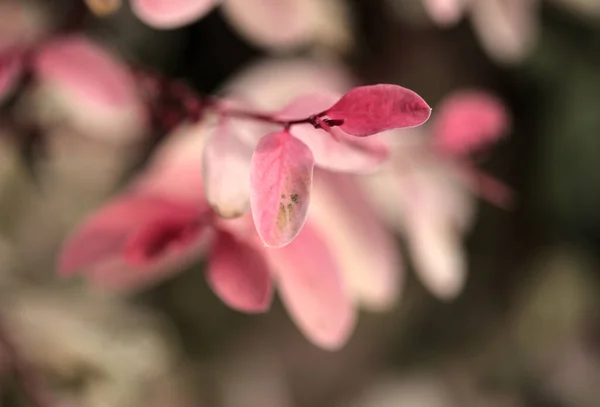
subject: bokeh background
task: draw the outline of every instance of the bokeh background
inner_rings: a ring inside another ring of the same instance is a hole
[[[316,348],[299,333],[277,300],[267,314],[248,316],[225,307],[206,286],[202,262],[132,296],[100,294],[78,279],[58,279],[55,272],[56,258],[65,237],[84,215],[114,194],[141,166],[158,142],[143,137],[131,142],[48,125],[45,152],[36,158],[37,177],[33,179],[21,153],[32,143],[5,121],[0,123],[0,257],[0,301],[6,332],[61,406],[106,407],[164,406],[267,407],[600,407],[600,3],[596,0],[474,0],[470,3],[491,3],[486,12],[470,12],[453,24],[439,23],[419,0],[319,0],[324,4],[315,36],[301,47],[277,47],[277,37],[260,42],[236,29],[219,8],[192,24],[175,30],[154,30],[137,20],[126,3],[107,19],[87,13],[80,22],[86,34],[118,52],[126,60],[187,81],[202,93],[215,92],[240,71],[257,61],[291,58],[340,64],[362,84],[395,83],[415,90],[433,106],[451,91],[478,87],[495,93],[509,108],[513,126],[509,136],[487,152],[480,166],[515,189],[517,200],[513,210],[504,210],[480,201],[474,228],[464,237],[470,271],[464,291],[453,301],[440,301],[421,286],[407,261],[406,282],[399,304],[389,313],[362,313],[356,331],[345,348],[333,353]],[[22,378],[0,362],[1,406],[29,405],[22,388]],[[41,22],[61,21],[76,1],[34,0],[26,2],[39,12]],[[11,24],[7,16],[0,14],[0,26]],[[405,241],[398,236],[398,250],[404,251]],[[26,100],[23,111],[33,110]]]

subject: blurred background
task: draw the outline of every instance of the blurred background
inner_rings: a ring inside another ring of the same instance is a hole
[[[243,15],[218,7],[191,24],[172,30],[156,30],[139,21],[125,1],[107,17],[86,13],[78,22],[78,28],[128,61],[186,81],[202,94],[217,92],[247,68],[293,58],[307,64],[331,64],[355,79],[356,84],[395,83],[415,90],[432,106],[452,92],[470,88],[485,89],[503,100],[513,120],[509,136],[487,151],[479,166],[516,190],[516,205],[510,211],[479,201],[475,224],[463,237],[469,265],[465,289],[452,301],[440,301],[425,289],[413,272],[404,237],[397,235],[398,250],[405,254],[406,280],[399,303],[387,313],[362,312],[355,332],[347,346],[336,352],[323,351],[308,342],[294,326],[278,300],[266,314],[245,315],[232,310],[219,301],[206,285],[203,261],[136,294],[124,296],[100,294],[79,280],[57,278],[54,265],[65,237],[88,212],[116,193],[161,143],[157,137],[104,137],[102,127],[70,129],[60,125],[65,109],[39,95],[24,95],[18,103],[20,114],[43,111],[44,153],[36,156],[36,178],[22,159],[38,147],[38,139],[12,125],[6,105],[0,123],[0,248],[0,298],[4,330],[56,400],[56,406],[373,407],[600,407],[600,0],[310,0],[318,4],[310,34],[288,39],[292,20],[267,33],[243,23]],[[35,28],[62,25],[77,1],[22,0],[35,15]],[[0,406],[33,406],[23,395],[23,375],[15,373],[5,357],[0,359]],[[18,23],[0,6],[0,33]],[[88,1],[97,9],[117,7],[121,2]]]

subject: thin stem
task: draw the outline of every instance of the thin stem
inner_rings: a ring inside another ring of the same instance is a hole
[[[227,117],[244,118],[252,119],[257,121],[261,121],[274,124],[283,126],[284,128],[288,128],[294,125],[305,124],[313,124],[314,126],[316,116],[310,116],[302,119],[294,120],[290,121],[280,120],[276,118],[271,115],[262,113],[233,109],[224,109],[221,113],[222,115]]]
[[[301,119],[289,120],[281,120],[271,114],[244,110],[225,106],[222,100],[213,96],[200,96],[183,81],[167,78],[157,73],[134,67],[132,71],[142,89],[152,100],[149,106],[152,119],[167,131],[173,128],[184,120],[190,120],[194,122],[201,120],[207,109],[214,109],[223,117],[244,118],[282,126],[285,129],[290,129],[293,125],[310,124],[315,128],[327,130],[331,127],[340,126],[344,121],[325,118],[326,112],[320,112]]]

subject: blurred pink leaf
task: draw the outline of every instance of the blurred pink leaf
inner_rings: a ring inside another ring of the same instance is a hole
[[[346,343],[354,328],[356,320],[355,308],[345,288],[339,267],[324,239],[311,224],[307,223],[295,240],[285,247],[278,249],[265,248],[266,255],[274,269],[280,295],[292,319],[307,338],[320,347],[332,350],[339,349]]]
[[[495,61],[503,63],[516,63],[522,60],[532,48],[538,35],[538,7],[541,1],[537,0],[479,0],[471,2],[471,21],[475,31],[483,47]]]
[[[259,46],[280,49],[293,48],[308,42],[312,34],[310,6],[306,0],[226,0],[223,5],[223,11],[232,25],[236,29],[251,42]]]
[[[250,166],[252,155],[252,149],[241,141],[236,131],[240,126],[236,126],[230,119],[222,118],[210,128],[204,149],[203,168],[204,191],[207,199],[214,210],[223,218],[230,218],[239,217],[250,209]]]
[[[35,61],[35,69],[39,78],[67,89],[70,93],[75,95],[82,101],[114,109],[118,109],[137,101],[137,92],[133,78],[125,66],[114,56],[106,50],[83,36],[70,36],[55,39],[40,50]]]
[[[36,77],[36,83],[34,96],[39,102],[34,105],[33,114],[42,125],[55,125],[56,117],[60,116],[61,122],[71,130],[84,136],[97,138],[104,142],[116,143],[121,145],[136,141],[148,133],[144,131],[147,124],[146,110],[134,79],[126,64],[122,63],[113,53],[81,35],[71,35],[50,39],[36,54],[32,64]]]
[[[221,0],[131,0],[131,7],[135,15],[146,24],[156,29],[174,29],[191,23],[207,14],[213,8],[221,2]]]
[[[462,213],[468,210],[469,201],[464,199],[465,191],[461,190],[459,180],[450,176],[449,168],[422,167],[404,173],[400,178],[397,187],[402,191],[399,204],[403,213],[404,226],[415,269],[426,288],[439,298],[449,300],[458,295],[464,285],[466,276],[466,262],[460,237],[461,231],[466,225],[460,225],[464,221]]]
[[[191,222],[199,216],[197,208],[181,206],[162,199],[136,194],[127,194],[114,200],[90,215],[75,232],[71,234],[62,249],[59,261],[59,274],[66,276],[92,268],[104,262],[134,254],[137,261],[143,249],[159,248],[150,246],[142,247],[131,246],[131,238],[147,245],[151,243],[159,243],[163,246],[168,242],[162,241],[156,231],[163,231],[170,232],[169,228],[165,229],[156,228],[157,222],[167,226],[171,220],[177,225],[176,221],[185,220]],[[129,253],[125,252],[129,244]],[[147,254],[159,254],[155,251]]]
[[[298,96],[290,102],[282,109],[274,115],[280,120],[289,121],[300,120],[324,111],[338,101],[341,98],[336,94],[327,91],[317,93],[315,92],[302,94]],[[320,132],[325,136],[328,134]]]
[[[146,168],[132,183],[131,188],[146,194],[169,197],[171,199],[184,202],[199,207],[207,207],[202,178],[202,162],[206,140],[205,134],[206,128],[204,122],[190,125],[182,125],[171,132],[166,139],[153,154]]]
[[[202,224],[196,211],[183,212],[182,208],[176,207],[177,211],[173,210],[161,215],[161,217],[155,219],[149,218],[143,225],[133,232],[127,241],[123,250],[124,260],[129,264],[136,267],[143,267],[153,263],[159,258],[163,257],[168,252],[175,253],[181,249],[185,249],[191,242],[195,241],[197,237],[205,225]]]
[[[339,128],[335,127],[329,129],[330,135],[324,130],[316,129],[310,124],[294,125],[291,133],[308,145],[313,153],[316,166],[336,171],[359,173],[368,173],[377,170],[380,166],[389,156],[389,146],[383,138],[358,138],[349,135]],[[335,103],[340,98],[332,93],[312,93],[299,96],[276,115],[279,120],[295,120],[305,118],[323,111]]]
[[[471,0],[423,0],[426,9],[432,20],[441,25],[448,26],[456,24],[461,18],[465,12],[466,5]]]
[[[315,175],[311,207],[311,221],[320,230],[338,262],[353,297],[365,307],[376,311],[390,308],[398,299],[404,272],[397,244],[394,237],[385,227],[364,195],[364,191],[360,189],[354,177],[320,170]]]
[[[315,157],[315,164],[320,167],[334,171],[361,174],[373,173],[378,170],[381,166],[390,157],[390,149],[386,140],[378,137],[364,138],[359,138],[349,135],[342,130],[336,127],[331,128],[331,132],[339,141],[320,130],[315,129],[310,125],[299,125],[293,127],[292,134],[309,146]]]
[[[368,136],[392,129],[414,127],[422,124],[428,120],[432,111],[423,99],[413,91],[396,85],[382,84],[378,85],[357,87],[347,93],[335,104],[327,110],[327,116],[332,119],[344,121],[340,128],[349,134],[360,137]]]
[[[332,92],[336,94],[343,93],[352,86],[353,81],[346,67],[330,60],[327,62],[319,61],[313,58],[272,58],[260,60],[245,67],[227,83],[224,90],[228,93],[252,103],[256,110],[277,112],[295,98],[307,93]]]
[[[211,250],[207,271],[207,279],[213,290],[226,304],[232,308],[246,312],[263,312],[268,309],[271,301],[272,293],[271,277],[268,264],[260,251],[245,242],[238,239],[228,232],[221,231],[217,233],[216,240]]]
[[[202,226],[208,219],[210,208],[202,192],[201,163],[204,139],[199,125],[182,127],[173,132],[155,153],[146,170],[133,181],[124,193],[91,213],[71,234],[63,246],[59,260],[59,272],[64,275],[83,272],[96,287],[114,291],[136,291],[163,280],[180,271],[204,253],[212,231]]]
[[[11,54],[0,54],[0,104],[6,96],[13,90],[20,76],[22,66],[22,62],[20,56],[15,55]]]
[[[510,120],[506,109],[501,101],[491,94],[481,91],[462,91],[453,94],[444,100],[436,110],[436,115],[433,124],[433,130],[434,146],[445,153],[453,155],[462,156],[489,146],[500,138],[506,135],[510,126]]]
[[[411,257],[416,271],[425,287],[437,297],[446,300],[451,300],[459,294],[465,283],[467,266],[463,247],[459,234],[444,225],[424,222],[414,225],[410,231],[409,245]]]
[[[303,142],[294,137],[287,131],[282,131],[267,135],[261,139],[252,157],[250,177],[252,215],[259,235],[266,245],[272,247],[281,247],[287,245],[298,235],[306,220],[310,199],[314,162],[313,154]]]

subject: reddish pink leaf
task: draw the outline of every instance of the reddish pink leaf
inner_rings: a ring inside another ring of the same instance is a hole
[[[434,123],[434,145],[444,153],[455,155],[464,155],[488,146],[507,134],[510,124],[510,120],[506,109],[501,101],[493,95],[480,91],[463,91],[454,94],[442,102],[437,112]]]
[[[190,218],[196,209],[177,206],[170,202],[160,199],[142,195],[125,195],[113,201],[89,216],[83,223],[69,238],[63,247],[59,262],[59,274],[68,275],[91,268],[105,261],[110,261],[121,257],[125,250],[126,245],[139,230],[146,228],[156,222],[166,219],[174,213],[189,214]],[[146,233],[154,233],[150,230],[146,229]],[[150,242],[149,237],[145,242]]]
[[[20,75],[22,67],[22,62],[20,57],[12,54],[6,54],[0,55],[0,104],[6,96],[13,90]]]
[[[392,129],[414,127],[422,124],[430,118],[431,110],[425,101],[416,93],[408,89],[395,85],[381,84],[377,85],[358,87],[345,94],[337,103],[327,110],[327,116],[332,119],[344,121],[340,128],[351,135],[361,137],[368,136]]]
[[[213,290],[226,304],[232,308],[246,312],[262,312],[268,309],[271,302],[272,292],[271,276],[267,262],[260,251],[244,242],[237,239],[228,232],[221,231],[217,233],[216,241],[210,255],[207,272],[207,279]]]
[[[144,264],[134,264],[121,258],[117,258],[103,262],[92,268],[87,275],[95,287],[116,292],[127,292],[138,291],[156,284],[180,272],[198,260],[207,250],[207,244],[212,231],[210,228],[204,228],[195,233],[196,238],[179,240],[164,246],[163,250],[150,261]]]
[[[49,43],[39,52],[35,61],[35,68],[38,76],[41,80],[51,84],[56,84],[77,97],[80,101],[94,103],[100,106],[118,109],[129,106],[137,101],[137,93],[133,79],[128,70],[111,53],[82,36],[70,36],[56,39]]]
[[[203,253],[206,242],[208,229],[201,224],[204,214],[198,207],[182,202],[165,200],[147,195],[128,194],[119,198],[93,214],[71,236],[64,246],[59,261],[59,273],[66,275],[81,272],[97,287],[114,291],[135,291],[156,283],[169,277],[193,262]]]
[[[236,127],[226,119],[222,119],[209,130],[207,142],[204,150],[203,165],[203,181],[204,189],[207,199],[212,207],[221,217],[228,218],[239,217],[250,209],[250,166],[252,155],[252,149],[241,141],[235,133]]]
[[[258,233],[265,244],[271,247],[281,247],[290,243],[298,234],[306,220],[309,205],[314,163],[314,158],[312,153],[306,145],[286,131],[268,134],[260,140],[252,158],[250,177],[252,214]]]
[[[322,237],[308,222],[296,239],[286,247],[279,249],[264,248],[266,255],[272,265],[277,279],[279,293],[292,319],[307,338],[320,347],[332,350],[341,348],[347,341],[355,326],[356,316],[354,306],[346,291],[340,272],[339,266]]]
[[[131,0],[131,6],[134,13],[141,20],[150,26],[157,29],[171,29],[180,27],[189,24],[202,17],[220,2],[220,0]]]
[[[386,230],[374,209],[367,201],[363,190],[359,187],[354,178],[347,175],[323,171],[318,171],[315,175],[311,207],[311,221],[322,233],[340,266],[353,297],[366,307],[373,310],[389,309],[398,299],[404,272],[397,245],[394,236]]]
[[[193,212],[183,212],[170,212],[156,219],[148,219],[146,223],[137,230],[135,230],[127,241],[123,250],[124,258],[127,263],[136,267],[143,267],[151,264],[169,252],[173,253],[181,248],[185,248],[192,242],[196,240],[200,232],[204,229],[205,225],[201,221],[197,213]]]
[[[372,172],[378,169],[383,162],[389,157],[389,147],[383,138],[358,138],[349,135],[336,126],[327,130],[332,133],[330,135],[321,129],[316,129],[310,124],[292,126],[292,134],[307,144],[313,153],[317,166],[335,171],[362,173]],[[297,98],[276,115],[279,120],[295,120],[302,119],[321,112],[325,110],[339,99],[336,95],[328,93],[314,93],[303,95]]]

